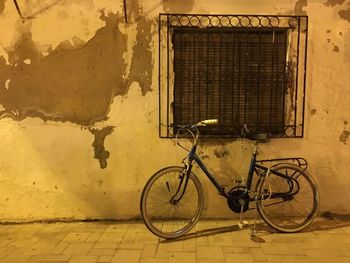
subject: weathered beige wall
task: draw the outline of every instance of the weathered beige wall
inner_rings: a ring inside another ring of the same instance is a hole
[[[185,152],[174,146],[173,140],[158,139],[157,18],[160,12],[283,14],[309,14],[309,42],[305,139],[276,139],[263,147],[263,156],[304,156],[309,162],[309,170],[318,182],[321,195],[321,210],[342,213],[350,213],[349,175],[350,139],[350,89],[349,85],[350,53],[350,9],[348,0],[299,1],[275,0],[267,1],[223,0],[211,1],[165,0],[161,1],[141,0],[127,1],[129,24],[124,23],[122,1],[102,0],[54,0],[18,1],[25,16],[31,16],[22,23],[11,0],[1,0],[0,8],[0,221],[17,221],[62,218],[76,219],[87,218],[138,218],[140,191],[150,175],[163,166],[178,164]],[[232,184],[231,176],[238,177],[242,170],[241,141],[212,140],[203,143],[202,154],[210,157],[206,159],[209,166],[224,183]],[[212,187],[204,180],[205,187],[212,198],[207,198],[205,216],[235,217],[226,206],[224,199],[218,197]],[[245,143],[245,156],[250,154],[251,144]]]

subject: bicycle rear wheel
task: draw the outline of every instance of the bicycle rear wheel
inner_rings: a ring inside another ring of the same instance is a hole
[[[298,166],[291,164],[283,164],[273,167],[269,175],[261,179],[260,185],[257,187],[260,194],[260,199],[257,203],[257,208],[261,216],[266,223],[273,228],[281,232],[291,233],[300,231],[310,225],[316,216],[319,208],[319,193],[315,182],[311,176],[304,170]],[[280,173],[292,179],[293,180],[288,180],[276,174],[276,172]]]
[[[204,204],[204,196],[202,186],[197,177],[192,172],[189,177],[186,188],[182,197],[176,203],[172,202],[172,199],[178,190],[181,182],[180,193],[176,196],[181,196],[184,184],[186,180],[186,170],[182,167],[168,167],[159,171],[152,176],[146,184],[142,193],[140,205],[142,219],[149,230],[154,234],[160,237],[169,239],[178,237],[186,233],[191,230],[198,220],[202,212]]]

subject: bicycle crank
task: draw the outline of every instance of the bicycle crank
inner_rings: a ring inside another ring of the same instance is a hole
[[[245,188],[240,187],[238,186],[234,187],[228,192],[228,194],[230,197],[231,198],[227,199],[227,203],[229,207],[233,212],[238,213],[244,212],[248,210],[249,206],[249,197],[248,193]],[[242,206],[243,204],[243,208],[242,210]]]

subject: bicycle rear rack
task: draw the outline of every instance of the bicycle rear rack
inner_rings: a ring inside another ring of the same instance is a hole
[[[264,163],[270,163],[270,167],[272,167],[279,164],[292,164],[297,165],[305,171],[307,169],[308,165],[307,161],[304,158],[300,157],[291,157],[289,158],[279,158],[273,159],[257,160],[256,163],[260,163],[260,164],[264,165]]]

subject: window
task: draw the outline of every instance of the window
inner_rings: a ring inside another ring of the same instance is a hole
[[[219,125],[208,127],[203,131],[205,136],[214,137],[239,137],[244,124],[256,132],[269,132],[276,137],[302,137],[303,133],[304,88],[306,57],[306,31],[307,17],[286,16],[282,17],[270,16],[188,15],[174,15],[166,14],[160,16],[160,98],[160,136],[165,137],[171,137],[174,133],[171,128],[173,124],[190,124],[206,119],[219,118]],[[304,51],[300,52],[301,41],[304,46]],[[162,36],[162,26],[167,29]],[[301,92],[297,90],[298,85],[302,87]],[[301,33],[301,24],[305,27]],[[301,23],[302,18],[306,20]]]

